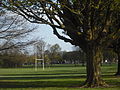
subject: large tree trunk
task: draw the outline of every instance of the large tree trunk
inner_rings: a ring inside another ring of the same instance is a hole
[[[86,52],[87,62],[86,60],[87,64],[86,67],[87,75],[87,79],[84,85],[84,87],[101,87],[106,86],[104,87],[108,86],[101,78],[101,71],[100,67],[101,65],[100,66],[101,62],[102,57],[101,59],[102,51],[101,47],[97,47],[97,46],[92,45],[88,47]]]
[[[118,62],[117,73],[114,75],[118,75],[116,76],[120,75],[120,52],[117,52],[118,58]]]

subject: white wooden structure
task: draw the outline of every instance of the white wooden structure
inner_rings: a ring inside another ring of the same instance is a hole
[[[44,59],[37,59],[36,57],[35,62],[35,71],[37,71],[38,63],[38,61],[42,61],[43,69],[43,71],[45,67],[44,64]]]
[[[44,56],[44,50],[41,49],[40,51],[37,45],[37,44],[38,43],[34,44],[34,49],[35,61],[35,71],[37,71],[38,67],[38,62],[41,61],[42,61],[42,66],[44,71],[45,67]]]

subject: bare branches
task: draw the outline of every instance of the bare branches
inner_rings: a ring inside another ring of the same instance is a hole
[[[116,4],[116,1],[112,0],[105,1],[97,0],[99,1],[83,0],[76,0],[72,1],[68,0],[53,0],[55,1],[49,0],[24,0],[26,1],[16,0],[18,1],[14,1],[8,2],[8,4],[3,3],[3,5],[4,7],[9,9],[12,10],[20,15],[21,15],[27,20],[33,23],[44,24],[50,25],[53,29],[54,33],[58,38],[63,40],[67,42],[69,42],[73,44],[73,41],[78,43],[75,45],[79,45],[84,42],[86,44],[92,41],[97,41],[99,46],[101,44],[102,44],[105,39],[105,41],[111,38],[111,35],[117,36],[115,34],[119,32],[119,28],[111,31],[114,33],[110,33],[110,31],[112,30],[108,29],[112,27],[115,28],[115,24],[113,24],[113,22],[119,23],[119,21],[117,22],[116,21],[114,13],[117,11],[116,7],[119,7],[119,4]],[[57,32],[57,29],[60,29],[68,35],[71,39],[66,38],[61,35]],[[110,22],[110,23],[108,26],[107,23]],[[119,9],[116,14],[118,13]],[[107,30],[106,28],[107,26]]]
[[[1,47],[0,45],[0,51],[2,51],[14,48],[22,48],[30,45],[35,43],[37,41],[30,40],[32,41],[26,42],[21,42],[13,43],[15,42],[11,43],[13,42],[7,42],[2,45]]]
[[[20,16],[13,13],[11,13],[8,11],[6,11],[6,13],[4,15],[0,16],[0,21],[1,19],[0,26],[1,26],[0,31],[0,51],[12,48],[18,48],[26,46],[34,43],[36,40],[31,40],[27,41],[25,38],[29,33],[33,32],[36,28],[37,27],[28,28],[27,23],[26,24],[24,19],[23,21],[23,17],[22,19]],[[22,42],[21,40],[22,37]]]

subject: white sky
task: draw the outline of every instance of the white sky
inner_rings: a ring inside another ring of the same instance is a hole
[[[59,44],[62,49],[62,51],[72,51],[72,47],[74,47],[69,43],[67,43],[62,40],[58,39],[57,36],[54,35],[52,31],[52,28],[50,26],[46,25],[39,25],[37,29],[37,31],[36,29],[34,33],[32,33],[32,37],[37,38],[43,38],[44,41],[48,44],[54,45],[55,44]],[[36,25],[37,24],[32,24],[32,26]]]

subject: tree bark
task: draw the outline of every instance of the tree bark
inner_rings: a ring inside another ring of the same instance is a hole
[[[101,68],[100,70],[101,63],[102,57],[101,59],[102,53],[102,48],[98,46],[97,46],[92,45],[88,46],[86,53],[87,60],[86,63],[87,63],[86,66],[87,76],[87,80],[85,82],[83,87],[104,87],[108,86],[101,78]]]
[[[115,75],[118,76],[120,75],[120,52],[117,52],[118,57],[118,61],[117,72]]]

